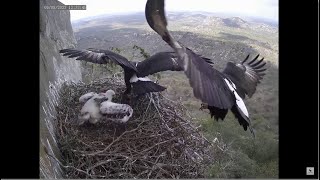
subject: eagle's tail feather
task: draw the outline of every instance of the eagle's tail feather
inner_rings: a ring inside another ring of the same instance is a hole
[[[151,81],[138,81],[134,83],[132,83],[133,91],[134,94],[141,95],[152,92],[160,92],[165,90],[166,88]]]

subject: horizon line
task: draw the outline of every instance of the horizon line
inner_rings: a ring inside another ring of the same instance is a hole
[[[214,12],[204,11],[182,10],[178,10],[176,11],[168,11],[165,13],[180,13],[184,12],[195,13],[204,13],[213,14],[217,15],[215,17],[227,16],[228,18],[235,17],[247,19],[258,19],[267,21],[275,23],[279,24],[278,23],[278,19],[276,19],[261,17],[255,16],[243,15],[236,13],[232,13]],[[80,20],[84,20],[88,18],[93,18],[103,16],[122,15],[128,15],[133,14],[144,13],[144,11],[134,11],[130,12],[126,12],[112,13],[107,13],[96,15],[91,16],[83,17],[76,19],[72,19],[71,17],[71,22],[79,21]],[[218,15],[220,16],[217,16]]]

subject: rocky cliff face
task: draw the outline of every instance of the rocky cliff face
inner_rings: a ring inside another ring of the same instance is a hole
[[[40,60],[39,64],[40,82],[40,151],[40,178],[61,178],[61,169],[58,164],[57,161],[47,155],[44,151],[45,147],[50,154],[59,159],[59,151],[57,148],[56,140],[54,134],[54,123],[55,113],[54,106],[58,103],[59,99],[58,91],[63,83],[72,81],[74,82],[81,81],[81,74],[80,63],[63,58],[59,53],[59,49],[74,47],[76,44],[70,20],[70,15],[69,11],[63,10],[45,10],[43,7],[47,5],[64,5],[56,0],[40,0],[40,30],[39,34],[40,38]]]

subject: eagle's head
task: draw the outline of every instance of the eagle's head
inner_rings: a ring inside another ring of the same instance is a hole
[[[114,94],[115,96],[115,92],[114,91],[110,89],[111,90],[107,90],[104,94],[108,99],[108,101],[111,101],[113,96]]]
[[[114,91],[110,89],[111,90],[107,90],[105,94],[108,95],[112,96],[116,94],[115,93]]]

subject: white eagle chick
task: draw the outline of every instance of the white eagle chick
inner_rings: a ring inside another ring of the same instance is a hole
[[[102,117],[102,114],[101,114],[99,109],[100,105],[101,102],[107,100],[107,96],[103,93],[98,94],[93,92],[89,92],[89,93],[83,95],[79,98],[79,102],[84,103],[85,103],[82,108],[78,117],[79,122],[78,125],[81,125],[87,121],[88,121],[92,124],[96,124]]]
[[[124,123],[128,121],[131,117],[133,113],[133,110],[130,105],[124,104],[120,104],[112,102],[112,96],[116,94],[115,93],[113,90],[108,90],[105,94],[106,98],[107,96],[107,101],[105,101],[100,104],[100,112],[109,119],[120,122]]]

